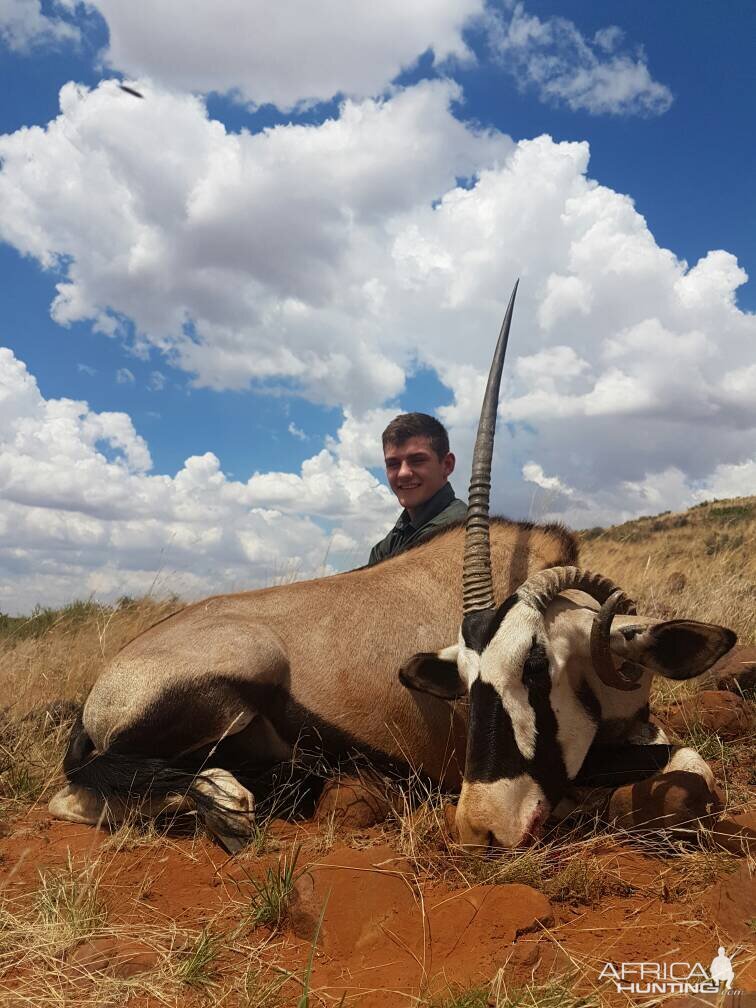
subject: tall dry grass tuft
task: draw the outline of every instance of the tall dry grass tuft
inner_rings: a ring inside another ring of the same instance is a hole
[[[131,639],[182,606],[176,599],[160,602],[146,598],[136,601],[125,599],[115,607],[102,606],[91,602],[76,602],[60,610],[38,609],[28,618],[11,618],[0,614],[0,813],[4,822],[17,815],[39,800],[47,797],[60,782],[59,770],[72,722],[80,705],[107,662]]]
[[[0,682],[3,688],[5,716],[17,720],[40,706],[61,699],[81,702],[109,659],[134,637],[155,623],[183,606],[176,598],[163,602],[145,598],[137,601],[125,599],[116,607],[77,602],[59,610],[42,609],[23,619],[0,616]]]

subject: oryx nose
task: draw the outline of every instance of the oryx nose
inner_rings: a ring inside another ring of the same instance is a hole
[[[493,835],[490,831],[476,828],[462,816],[458,814],[455,823],[458,840],[461,846],[480,853],[487,851],[490,844],[490,839]]]

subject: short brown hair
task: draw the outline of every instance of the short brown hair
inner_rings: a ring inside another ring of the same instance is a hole
[[[428,438],[432,448],[439,459],[443,459],[450,451],[448,434],[444,426],[435,418],[427,414],[414,412],[399,415],[390,422],[382,434],[382,441],[384,452],[388,444],[401,445],[413,437],[420,436]]]

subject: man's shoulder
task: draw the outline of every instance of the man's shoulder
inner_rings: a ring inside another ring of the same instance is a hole
[[[449,524],[462,520],[467,516],[467,504],[455,496],[450,503],[426,523],[425,527],[430,529]]]

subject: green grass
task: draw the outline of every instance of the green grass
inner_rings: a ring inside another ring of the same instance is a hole
[[[507,987],[504,969],[500,971],[490,984],[466,988],[451,985],[444,994],[438,995],[427,1003],[427,1008],[597,1008],[598,1002],[592,995],[586,996],[575,993],[572,987],[573,977],[561,977],[545,982],[531,982],[526,985]]]
[[[65,946],[81,938],[90,936],[103,927],[106,919],[106,909],[99,893],[99,884],[92,867],[75,870],[70,855],[65,869],[39,872],[40,882],[35,898],[38,928],[46,932],[51,939]]]
[[[289,901],[295,884],[303,871],[297,871],[296,866],[300,851],[300,847],[295,847],[290,856],[286,856],[274,868],[268,867],[263,881],[250,880],[255,891],[252,899],[248,917],[250,924],[255,927],[264,925],[278,927],[286,917]]]
[[[591,995],[586,996],[577,994],[572,987],[574,976],[556,978],[546,982],[531,982],[526,985],[508,988],[500,976],[493,983],[487,1004],[496,1008],[597,1008],[598,1000]]]
[[[217,967],[216,961],[225,944],[222,937],[205,928],[198,936],[194,945],[178,964],[175,975],[177,980],[187,986],[197,990],[206,990],[216,985]]]
[[[429,1008],[487,1008],[491,1004],[490,997],[490,985],[465,990],[458,988],[450,988],[447,993],[432,1000],[429,1004]]]
[[[753,744],[751,740],[745,737],[731,740],[721,738],[720,735],[703,727],[700,723],[695,722],[688,726],[681,736],[684,743],[694,749],[706,762],[720,764],[726,771],[741,764],[744,759],[751,761],[753,754]]]

